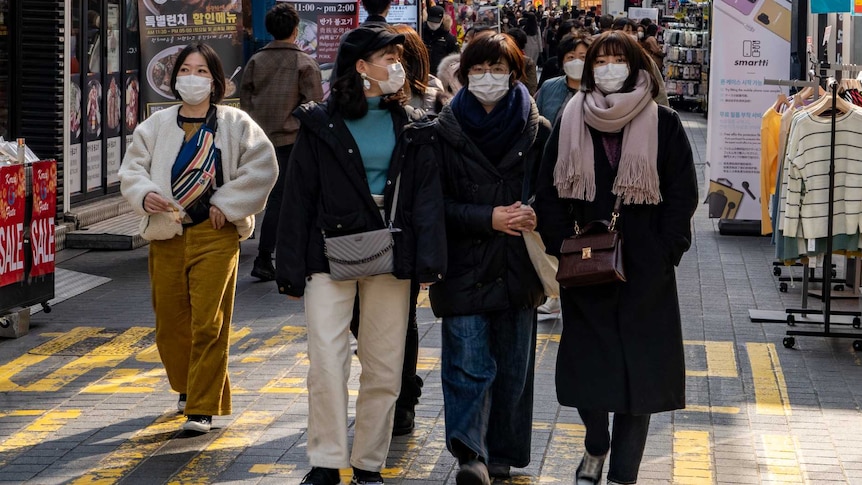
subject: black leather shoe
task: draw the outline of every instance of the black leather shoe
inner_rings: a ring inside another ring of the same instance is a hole
[[[263,281],[271,281],[275,279],[275,270],[271,259],[261,258],[259,255],[254,261],[253,268],[250,275]]]
[[[396,405],[394,416],[394,424],[392,434],[394,436],[401,436],[409,434],[413,432],[415,425],[415,412],[413,408],[403,408]]]

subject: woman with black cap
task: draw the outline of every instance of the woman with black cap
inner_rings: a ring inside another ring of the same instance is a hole
[[[392,434],[395,404],[399,394],[408,316],[411,278],[425,285],[441,280],[445,271],[446,251],[442,193],[437,168],[436,134],[431,123],[411,122],[410,109],[403,107],[405,74],[400,62],[404,37],[381,25],[366,25],[349,32],[340,43],[331,97],[323,104],[309,103],[294,111],[302,125],[289,163],[279,229],[276,277],[280,292],[296,299],[305,296],[308,342],[309,371],[308,454],[312,469],[300,483],[320,485],[340,484],[338,469],[353,466],[353,484],[383,484],[380,472],[385,463]],[[394,241],[391,271],[345,278],[336,271],[339,262],[332,254],[333,237],[350,236],[357,241],[362,233],[388,229]],[[348,446],[347,389],[351,360],[349,327],[358,290],[361,328],[357,354],[362,367],[356,413],[352,454]]]

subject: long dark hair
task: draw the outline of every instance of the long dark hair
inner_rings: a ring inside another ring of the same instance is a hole
[[[404,35],[405,39],[403,46],[404,47],[402,59],[406,73],[407,81],[405,88],[409,88],[410,92],[405,94],[424,94],[428,87],[430,71],[430,63],[429,54],[426,45],[416,31],[408,25],[400,24],[391,27],[396,32]]]
[[[368,113],[368,103],[364,93],[362,76],[356,70],[355,63],[345,66],[339,66],[339,70],[343,70],[342,74],[336,78],[331,87],[330,104],[332,108],[338,112],[346,119],[361,119]],[[403,88],[396,92],[381,99],[381,106],[391,110],[398,108],[406,102],[406,95]],[[368,52],[360,58],[369,63],[372,56],[378,52],[388,53],[396,53],[400,58],[404,48],[399,44],[391,44],[376,51]]]

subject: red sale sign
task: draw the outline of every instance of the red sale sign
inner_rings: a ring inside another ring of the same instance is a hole
[[[30,277],[39,276],[55,272],[55,227],[56,205],[56,186],[57,172],[55,160],[37,162],[32,164],[32,197],[31,242],[32,262],[30,272]]]
[[[23,227],[25,215],[25,174],[23,165],[0,166],[0,287],[22,281],[24,277],[24,240]]]

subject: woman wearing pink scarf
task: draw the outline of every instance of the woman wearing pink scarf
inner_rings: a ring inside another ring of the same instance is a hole
[[[611,455],[607,483],[635,484],[646,441],[651,414],[685,407],[685,370],[680,313],[674,269],[691,243],[691,219],[697,204],[697,183],[690,144],[676,112],[653,102],[660,81],[651,74],[649,58],[633,38],[622,32],[608,32],[595,39],[587,53],[580,92],[569,101],[548,143],[537,181],[536,209],[539,230],[550,254],[558,256],[562,240],[573,235],[575,225],[610,218],[617,196],[623,204],[617,228],[622,233],[626,282],[564,289],[561,295],[563,326],[556,371],[557,397],[561,405],[576,407],[586,427],[585,452],[576,475],[576,485],[600,484],[605,457]],[[610,412],[614,413],[612,434],[608,429]]]

